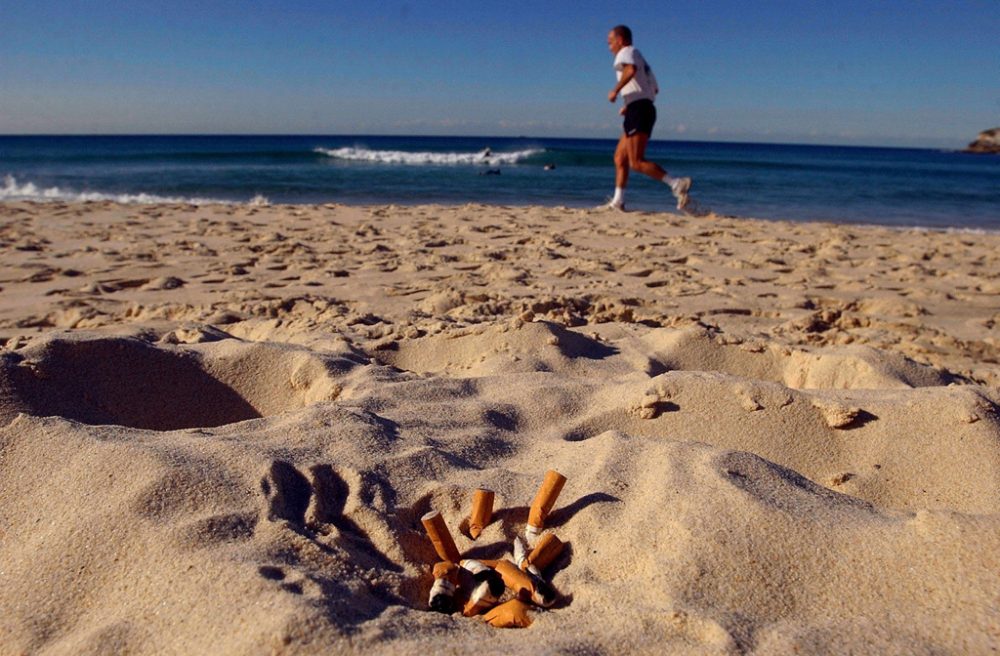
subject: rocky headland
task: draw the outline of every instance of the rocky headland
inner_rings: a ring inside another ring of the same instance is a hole
[[[980,132],[976,140],[969,143],[963,152],[986,154],[1000,154],[1000,127],[998,127]]]

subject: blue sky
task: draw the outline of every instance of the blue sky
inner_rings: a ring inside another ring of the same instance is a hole
[[[633,28],[636,43],[655,70],[662,89],[655,138],[952,147],[964,145],[983,129],[1000,125],[1000,5],[993,1],[908,1],[706,0],[698,2],[434,2],[170,1],[0,0],[0,133],[240,133],[447,134],[616,137],[621,125],[615,109],[605,98],[614,78],[605,38],[609,27],[622,21]]]

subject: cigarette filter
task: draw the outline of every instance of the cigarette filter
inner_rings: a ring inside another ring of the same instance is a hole
[[[459,573],[457,565],[449,561],[443,561],[436,564],[435,565],[432,571],[435,579],[447,579],[457,586]]]
[[[540,579],[520,570],[513,562],[506,560],[499,560],[494,568],[500,575],[505,585],[513,591],[517,596],[528,598],[538,606],[549,607],[555,602],[555,592],[552,587]]]
[[[472,559],[461,560],[461,566],[472,574],[476,584],[468,601],[463,610],[463,615],[470,617],[478,614],[484,610],[495,605],[504,592],[504,581],[496,571],[479,561]]]
[[[447,527],[443,517],[439,511],[431,511],[423,516],[421,520],[438,556],[443,560],[455,563],[460,561],[461,556]]]
[[[546,520],[567,479],[562,475],[554,470],[548,470],[531,506],[526,531],[526,536],[529,546],[533,546],[544,527]]]
[[[455,608],[454,596],[459,580],[459,573],[458,566],[451,562],[443,561],[436,564],[433,569],[433,573],[435,580],[429,595],[429,605],[432,610],[448,614],[454,612]]]
[[[477,539],[484,529],[490,523],[492,516],[492,512],[495,495],[493,491],[484,489],[477,489],[474,494],[472,512],[470,517],[469,532],[473,540]]]
[[[518,595],[525,594],[530,597],[534,590],[534,585],[529,575],[522,571],[510,561],[506,560],[498,560],[495,566],[495,570],[500,574],[505,585]]]
[[[528,605],[518,599],[512,599],[491,609],[483,616],[485,621],[495,628],[526,628],[533,622],[528,614]]]
[[[551,533],[543,535],[527,558],[528,568],[533,568],[539,572],[547,567],[558,558],[566,545],[557,537]]]

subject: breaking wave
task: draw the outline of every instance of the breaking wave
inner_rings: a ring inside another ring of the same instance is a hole
[[[144,193],[130,194],[126,193],[118,194],[98,192],[78,192],[57,187],[40,188],[32,182],[19,183],[12,175],[8,175],[3,178],[3,184],[0,188],[0,201],[16,201],[20,200],[37,201],[111,201],[119,203],[138,204],[171,203],[202,204],[229,204],[228,201],[205,198],[190,198],[158,195]]]
[[[543,153],[545,149],[529,149],[505,152],[491,152],[487,150],[475,152],[418,152],[391,150],[373,150],[360,147],[346,147],[335,149],[317,148],[313,151],[338,159],[368,162],[413,165],[454,165],[477,164],[491,165],[502,164],[513,164],[535,155]]]

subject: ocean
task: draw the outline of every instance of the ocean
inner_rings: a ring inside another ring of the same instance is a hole
[[[377,204],[468,203],[593,207],[606,201],[614,190],[613,140],[484,137],[315,136],[0,136],[0,200],[113,200],[138,203],[166,201]],[[672,173],[693,178],[692,196],[700,207],[720,214],[746,217],[918,227],[1000,230],[1000,157],[924,149],[665,141],[653,140],[646,155]],[[665,185],[633,173],[625,200],[631,210],[672,211],[674,203]]]

